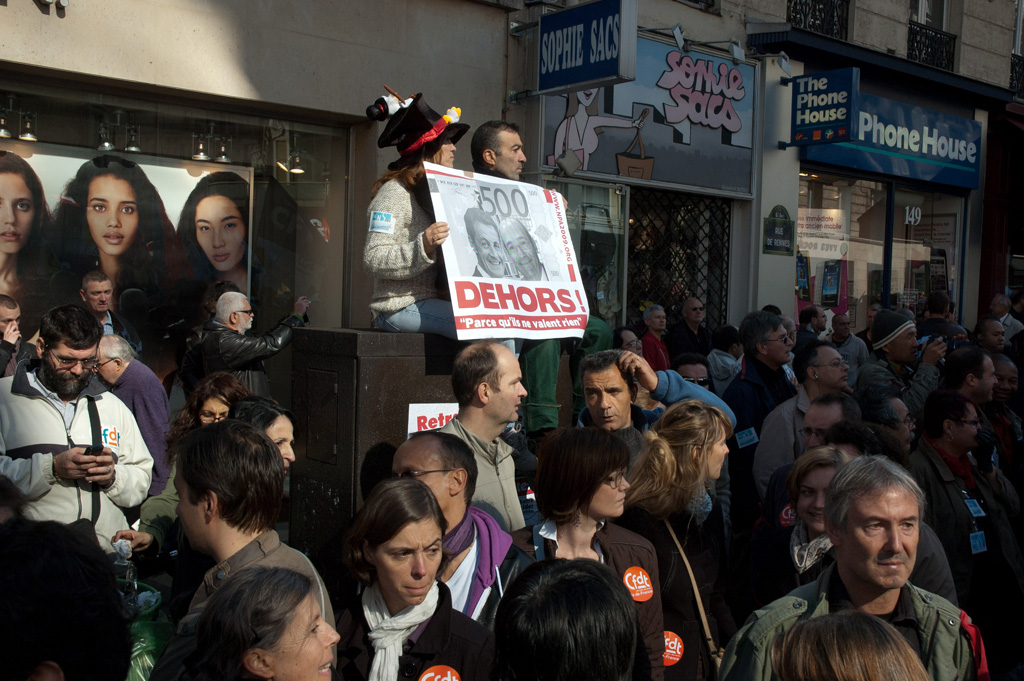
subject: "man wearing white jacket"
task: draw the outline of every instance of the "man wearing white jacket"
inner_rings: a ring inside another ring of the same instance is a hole
[[[153,461],[129,408],[93,378],[102,329],[84,309],[70,305],[51,309],[42,319],[37,347],[38,359],[20,363],[14,375],[0,381],[0,473],[13,481],[31,500],[24,512],[27,518],[71,523],[83,519],[94,527],[100,546],[110,552],[112,535],[129,526],[121,509],[139,505],[145,498],[150,485]]]

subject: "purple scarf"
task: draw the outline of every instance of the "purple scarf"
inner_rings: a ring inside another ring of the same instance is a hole
[[[450,555],[455,556],[469,548],[472,544],[475,530],[479,555],[464,613],[470,615],[474,612],[483,592],[495,582],[497,575],[496,567],[501,565],[512,543],[512,537],[502,530],[496,521],[485,512],[473,507],[469,507],[464,517],[443,539],[443,547]]]

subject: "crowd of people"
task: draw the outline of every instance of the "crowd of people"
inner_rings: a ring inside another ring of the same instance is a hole
[[[1019,484],[1024,471],[1024,443],[1017,376],[1024,342],[1008,319],[1024,318],[1024,296],[995,301],[972,335],[949,321],[949,296],[934,292],[920,321],[912,311],[873,308],[864,334],[852,334],[850,317],[807,304],[792,322],[776,307],[748,313],[737,326],[707,327],[703,300],[688,298],[674,327],[659,304],[642,310],[642,326],[610,329],[597,320],[579,343],[509,344],[498,339],[468,343],[454,358],[451,382],[459,413],[444,426],[397,443],[387,476],[361,490],[364,502],[337,546],[348,574],[326,582],[314,564],[276,532],[294,454],[294,415],[272,399],[262,363],[289,342],[310,304],[300,296],[291,315],[261,336],[248,335],[255,310],[231,280],[210,288],[207,321],[194,329],[181,361],[188,402],[172,420],[164,386],[137,357],[108,302],[116,276],[99,271],[82,281],[83,306],[63,305],[43,314],[37,343],[0,342],[8,370],[0,394],[0,678],[120,681],[129,673],[133,632],[114,570],[114,556],[165,567],[173,577],[165,608],[174,632],[147,675],[155,681],[238,679],[420,681],[559,679],[712,680],[1014,679],[1024,672],[1012,613],[1024,605]],[[381,331],[455,334],[450,303],[437,293],[440,245],[449,234],[422,198],[423,160],[449,165],[466,126],[437,115],[418,97],[392,116],[380,146],[398,146],[401,158],[376,185],[365,261],[375,280],[374,323]],[[473,167],[516,179],[524,159],[518,129],[495,121],[472,136]],[[570,351],[576,388],[571,427],[559,427],[549,362]],[[529,260],[496,224],[491,245],[529,272]]]

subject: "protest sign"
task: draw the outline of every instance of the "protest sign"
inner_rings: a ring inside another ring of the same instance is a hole
[[[458,171],[426,162],[426,172],[436,220],[449,224],[450,236],[442,246],[459,340],[506,338],[546,339],[583,336],[589,312],[570,234],[562,197],[556,192],[525,183]]]

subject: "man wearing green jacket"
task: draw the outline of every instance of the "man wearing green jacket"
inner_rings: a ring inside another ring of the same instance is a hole
[[[836,563],[825,570],[816,582],[801,587],[752,614],[743,628],[731,639],[720,670],[723,681],[777,679],[771,664],[771,642],[799,621],[846,609],[855,609],[877,616],[891,625],[913,647],[933,681],[956,679],[960,681],[977,679],[973,640],[981,640],[973,623],[955,606],[939,596],[913,586],[907,581],[915,562],[924,495],[908,472],[882,457],[862,456],[838,469],[826,493],[825,510],[826,532],[835,550]]]

